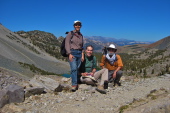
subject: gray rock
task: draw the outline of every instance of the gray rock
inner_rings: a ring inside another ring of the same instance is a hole
[[[165,76],[170,78],[170,74],[165,74]]]
[[[24,101],[24,88],[20,86],[12,84],[12,85],[9,86],[5,89],[8,91],[7,95],[9,95],[9,103],[19,102],[17,103],[22,102]]]
[[[69,91],[71,88],[72,87],[68,84],[60,84],[61,87],[60,90]]]
[[[52,79],[47,77],[41,76],[35,75],[37,76],[35,76],[31,79],[29,83],[34,87],[44,87],[46,92],[54,91],[55,92],[61,91],[61,87],[59,83],[56,81]]]
[[[13,84],[7,87],[7,88],[0,91],[0,101],[1,99],[0,104],[0,108],[4,106],[6,104],[12,103],[16,102],[17,103],[25,101],[24,100],[24,91],[23,87],[16,85]]]
[[[25,97],[28,97],[32,95],[38,94],[42,94],[44,90],[44,88],[42,87],[31,87],[33,88],[29,88],[25,89]]]
[[[0,93],[0,108],[4,106],[4,105],[9,103],[9,95],[7,95],[7,92],[9,91],[5,90],[1,90]]]

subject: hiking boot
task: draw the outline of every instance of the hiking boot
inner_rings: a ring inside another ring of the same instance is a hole
[[[96,89],[97,91],[103,94],[106,94],[107,93],[103,86],[99,85]]]
[[[119,82],[116,84],[119,86],[121,86],[121,83]]]
[[[119,82],[114,82],[114,87],[115,87],[117,83],[117,86],[121,86],[121,83]]]
[[[108,89],[108,81],[104,81],[104,89]]]
[[[72,86],[72,87],[71,91],[74,92],[77,90],[78,90],[78,86]]]

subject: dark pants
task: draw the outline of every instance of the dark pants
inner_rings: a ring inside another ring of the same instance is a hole
[[[122,69],[121,71],[120,69],[116,74],[116,78],[114,80],[113,77],[112,76],[115,70],[109,70],[108,75],[108,80],[109,82],[113,82],[114,81],[114,83],[119,83],[121,77],[123,73]]]

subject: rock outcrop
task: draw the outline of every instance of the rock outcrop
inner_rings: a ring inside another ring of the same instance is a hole
[[[13,103],[17,103],[25,101],[24,100],[24,88],[20,86],[16,85],[9,85],[8,87],[0,91],[0,101],[1,99],[0,104],[0,108],[4,106],[6,104]]]

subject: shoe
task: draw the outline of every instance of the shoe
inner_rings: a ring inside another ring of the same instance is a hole
[[[114,82],[114,87],[115,87],[117,83],[117,86],[121,86],[121,83],[119,82]]]
[[[78,86],[76,85],[77,86],[72,86],[72,87],[71,91],[74,92],[77,90],[78,90]]]
[[[108,81],[104,81],[104,89],[108,89]]]
[[[103,86],[99,85],[96,89],[97,91],[103,94],[106,94],[107,93]]]
[[[121,83],[119,82],[116,84],[119,86],[121,86]]]

